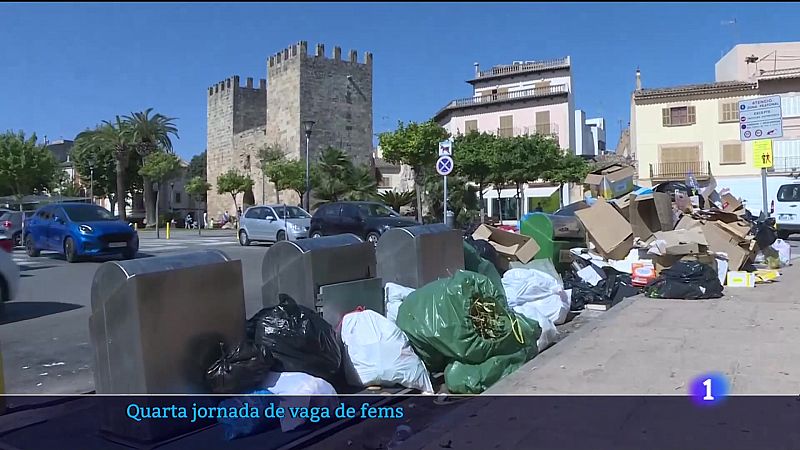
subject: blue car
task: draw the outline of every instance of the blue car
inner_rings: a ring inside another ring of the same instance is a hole
[[[40,208],[32,216],[25,220],[24,231],[24,244],[29,257],[37,257],[41,251],[53,251],[63,254],[68,262],[75,262],[83,257],[119,254],[126,259],[135,258],[139,245],[138,233],[128,224],[119,220],[104,208],[93,204],[68,203],[46,205]]]

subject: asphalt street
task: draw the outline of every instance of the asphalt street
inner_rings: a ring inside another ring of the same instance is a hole
[[[5,392],[11,394],[45,393],[50,394],[69,394],[90,392],[94,390],[92,371],[92,351],[89,339],[88,319],[91,311],[91,287],[94,274],[103,260],[67,263],[62,256],[47,252],[36,258],[29,258],[22,249],[17,249],[12,256],[21,269],[20,291],[17,299],[5,305],[5,311],[0,317],[0,344],[5,380]],[[210,249],[220,249],[231,257],[242,261],[247,317],[261,309],[261,264],[268,245],[239,246],[232,231],[210,232],[201,237],[194,231],[174,231],[170,240],[155,238],[154,232],[140,232],[140,258]]]

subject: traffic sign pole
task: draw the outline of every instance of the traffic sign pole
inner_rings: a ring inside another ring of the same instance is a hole
[[[436,170],[443,178],[443,223],[448,224],[447,216],[448,210],[448,197],[447,176],[453,171],[454,163],[452,156],[452,141],[448,140],[439,142],[439,157],[436,162]]]
[[[443,190],[444,194],[443,203],[444,208],[443,209],[443,223],[447,224],[448,201],[448,193],[447,178],[446,174],[443,178]]]
[[[781,99],[780,95],[745,100],[738,102],[739,116],[740,142],[754,141],[754,166],[761,168],[762,206],[762,211],[768,218],[770,214],[768,204],[767,179],[767,169],[773,167],[774,161],[772,150],[772,139],[783,137],[782,120]]]

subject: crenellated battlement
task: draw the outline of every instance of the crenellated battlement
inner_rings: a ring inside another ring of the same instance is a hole
[[[268,62],[268,68],[273,68],[297,58],[326,58],[324,44],[317,44],[313,55],[308,55],[308,45],[307,41],[300,41],[269,57]],[[347,62],[357,64],[372,65],[373,57],[371,52],[365,52],[362,63],[358,61],[358,55],[356,50],[350,50],[346,60],[342,60],[342,52],[341,47],[335,46],[333,50],[330,60]]]
[[[240,83],[240,76],[235,75],[208,87],[208,95],[212,96],[221,92],[232,91],[242,89],[248,89],[256,91],[260,91],[261,90],[266,91],[267,87],[267,83],[266,79],[259,79],[259,87],[254,87],[254,78],[250,77],[247,77],[244,87]]]

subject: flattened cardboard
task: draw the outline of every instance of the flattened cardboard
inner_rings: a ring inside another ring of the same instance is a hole
[[[601,198],[598,198],[596,203],[591,207],[574,212],[584,226],[591,241],[595,244],[597,252],[605,258],[613,260],[622,260],[628,255],[633,246],[633,233],[629,222],[612,206]]]
[[[729,270],[734,271],[740,270],[750,258],[750,253],[739,246],[739,241],[735,236],[719,226],[718,222],[707,222],[701,228],[708,244],[709,251],[714,252],[722,252],[727,254],[729,263]]]
[[[741,211],[741,213],[745,213],[744,212],[743,204],[735,197],[731,193],[727,193],[721,196],[722,201],[722,205],[723,211],[728,212],[736,212]]]
[[[669,194],[657,192],[636,196],[632,194],[629,198],[630,207],[629,212],[630,224],[632,228],[634,237],[638,237],[642,239],[647,239],[655,233],[659,231],[670,231],[674,229],[672,209],[672,203]]]
[[[616,164],[588,174],[583,183],[588,185],[591,192],[597,197],[602,197],[608,199],[618,198],[632,191],[633,189],[633,178],[635,174],[635,168],[628,166]]]
[[[628,195],[630,196],[625,196],[615,199],[609,201],[626,220],[630,220],[630,212],[631,200],[634,194]]]
[[[704,224],[700,221],[694,219],[687,215],[683,215],[675,226],[675,230],[683,229],[685,230],[689,230],[696,227],[700,227]]]
[[[717,225],[729,232],[740,239],[745,240],[750,233],[752,227],[746,223],[748,222],[739,221],[730,223],[718,222]]]
[[[695,227],[689,230],[677,230],[664,232],[660,231],[654,234],[654,238],[665,242],[665,255],[690,255],[703,253],[707,253],[708,244],[700,228]]]
[[[539,245],[530,237],[515,233],[502,230],[488,225],[482,224],[472,235],[473,239],[478,240],[486,240],[502,255],[509,259],[526,263],[533,259],[540,249]]]

